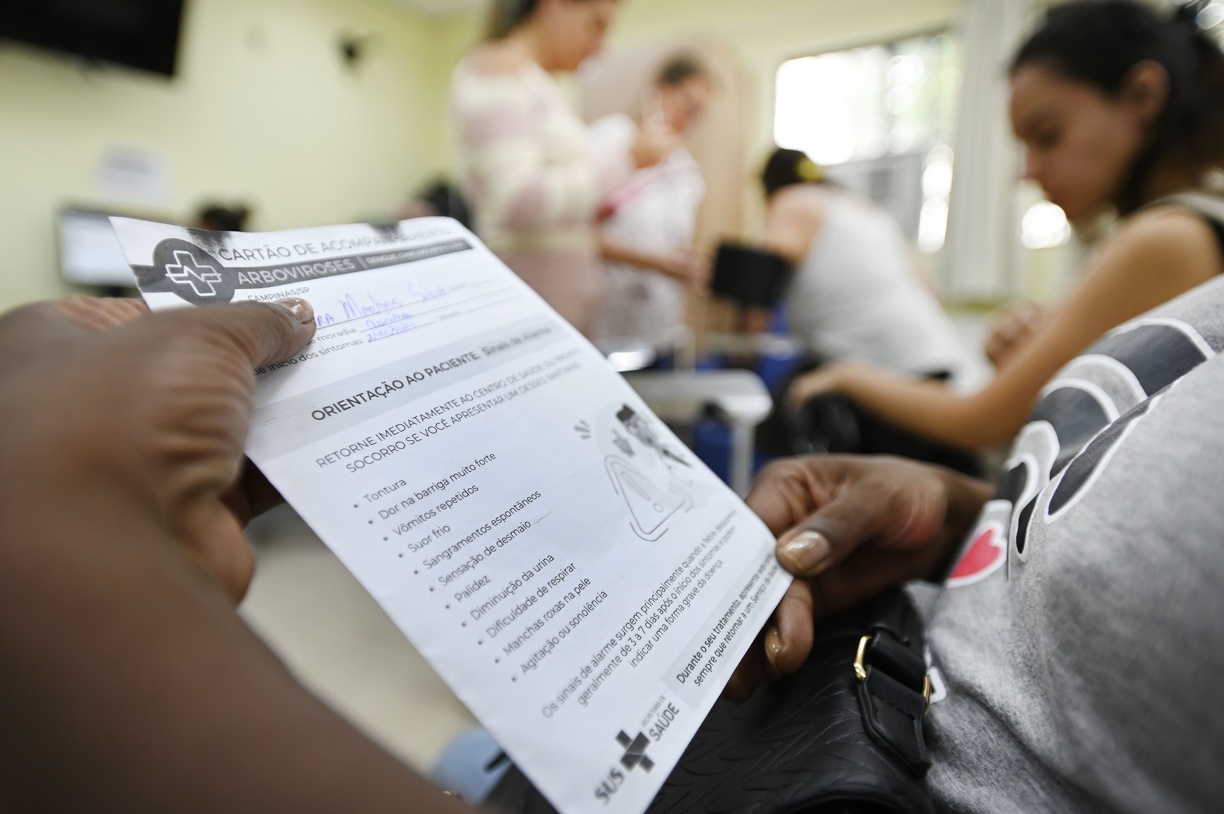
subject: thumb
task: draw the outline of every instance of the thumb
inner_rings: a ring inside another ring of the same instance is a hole
[[[782,536],[778,542],[776,555],[781,564],[794,575],[809,578],[819,575],[846,558],[861,544],[883,531],[889,521],[869,488],[857,488],[852,484],[839,491],[832,500]]]
[[[272,303],[249,302],[192,309],[186,313],[176,312],[173,318],[177,330],[198,330],[205,337],[224,346],[246,361],[251,369],[285,359],[306,345],[314,337],[315,325],[313,308],[305,299],[288,298]]]

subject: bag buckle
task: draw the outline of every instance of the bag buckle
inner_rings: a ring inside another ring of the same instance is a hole
[[[861,637],[857,649],[853,665],[855,676],[861,682],[866,682],[868,675],[868,666],[866,662],[866,651],[876,634],[868,634]],[[924,710],[929,708],[932,686],[930,677],[928,673],[923,675],[923,683],[922,694],[924,702]]]
[[[914,640],[902,638],[887,628],[879,627],[860,638],[853,663],[856,689],[864,726],[869,737],[907,767],[918,778],[931,766],[923,732],[923,725],[930,701],[931,684],[925,661]]]

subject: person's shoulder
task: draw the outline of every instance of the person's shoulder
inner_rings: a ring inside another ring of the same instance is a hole
[[[1218,241],[1206,215],[1197,209],[1175,199],[1171,199],[1142,209],[1122,219],[1105,244],[1116,251],[1164,254],[1186,257],[1201,256],[1204,261],[1219,263]],[[1222,212],[1224,212],[1224,201],[1221,201]]]
[[[784,218],[820,218],[830,206],[830,198],[827,190],[813,184],[797,184],[779,189],[770,199],[768,208],[771,215]]]
[[[767,209],[764,247],[786,258],[793,263],[800,263],[807,255],[815,236],[821,230],[827,204],[809,185],[796,185],[779,190],[770,198]]]
[[[491,41],[482,43],[473,48],[463,60],[462,67],[469,74],[478,77],[500,77],[515,76],[531,68],[534,64],[527,52],[513,43],[502,41]]]
[[[1200,213],[1175,204],[1162,204],[1146,207],[1123,218],[1113,233],[1103,241],[1089,274],[1098,284],[1090,287],[1099,294],[1111,289],[1136,302],[1153,299],[1149,307],[1159,304],[1219,275],[1224,268],[1219,241],[1210,223]]]
[[[471,110],[482,111],[505,108],[519,109],[540,97],[541,87],[534,79],[539,67],[518,50],[501,43],[484,43],[472,50],[457,66],[452,81],[452,102],[460,113]]]

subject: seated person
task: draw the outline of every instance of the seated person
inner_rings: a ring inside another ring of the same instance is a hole
[[[1224,425],[1218,419],[1224,381],[1224,279],[1214,280],[1124,326],[1069,364],[1051,381],[1013,448],[998,488],[937,468],[893,458],[813,457],[777,463],[761,475],[748,502],[779,535],[778,559],[797,576],[764,635],[764,646],[741,665],[730,691],[743,696],[767,670],[794,673],[810,653],[815,622],[909,579],[939,580],[945,587],[925,620],[934,693],[926,718],[932,767],[926,781],[939,811],[1007,812],[1210,811],[1224,796],[1217,758],[1224,745],[1224,717],[1202,713],[1202,694],[1224,667],[1224,608],[1218,587],[1224,576],[1219,461],[1224,454]]]
[[[890,459],[804,458],[768,469],[748,501],[780,538],[779,559],[799,576],[732,690],[743,691],[767,666],[787,673],[803,662],[815,620],[903,580],[952,572],[948,590],[928,622],[932,655],[943,689],[930,711],[935,762],[928,784],[942,807],[952,810],[1209,810],[1224,793],[1215,758],[1224,739],[1224,720],[1201,713],[1200,691],[1224,668],[1216,589],[1224,574],[1217,468],[1224,444],[1216,416],[1224,390],[1224,281],[1218,279],[1133,323],[1073,364],[1054,382],[993,501],[986,485],[942,470]],[[307,303],[242,304],[148,316],[133,301],[78,301],[25,308],[0,320],[0,447],[9,476],[0,495],[0,657],[11,668],[0,674],[0,808],[27,811],[463,811],[311,697],[241,622],[232,608],[251,578],[251,557],[240,526],[276,496],[242,458],[255,368],[298,352],[314,335],[314,317]],[[1064,397],[1097,380],[1108,404]]]
[[[826,180],[822,169],[799,150],[777,149],[770,157],[761,176],[768,205],[763,246],[791,263],[795,269],[783,301],[789,330],[822,362],[858,360],[905,374],[946,378],[962,372],[968,362],[955,329],[915,263],[906,237],[891,216],[869,201]]]
[[[758,432],[758,445],[769,454],[821,452],[888,453],[938,463],[972,474],[981,470],[976,457],[913,435],[861,409],[840,395],[814,393],[808,398],[786,398],[795,393],[794,380],[802,381],[826,364],[851,360],[879,366],[906,377],[928,379],[936,389],[965,372],[970,363],[953,325],[915,263],[908,242],[892,217],[873,203],[825,180],[823,171],[801,151],[778,149],[769,159],[761,177],[768,202],[764,247],[795,267],[783,300],[789,327],[806,348],[810,358],[777,388],[774,412]]]
[[[1044,384],[1075,355],[1112,328],[1199,285],[1223,271],[1224,199],[1208,194],[1212,172],[1224,163],[1224,82],[1224,56],[1216,43],[1197,28],[1189,11],[1174,20],[1138,2],[1077,2],[1059,7],[1017,53],[1011,67],[1011,125],[1025,148],[1025,176],[1039,183],[1072,223],[1085,223],[1112,207],[1123,215],[1116,229],[1097,251],[1079,285],[1000,366],[994,379],[978,393],[966,397],[874,365],[851,363],[826,366],[794,382],[789,399],[798,404],[819,393],[840,392],[870,412],[913,433],[962,448],[982,448],[1008,441],[1021,429]]]

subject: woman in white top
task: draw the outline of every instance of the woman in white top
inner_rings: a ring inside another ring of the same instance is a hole
[[[638,170],[628,182],[605,197],[600,214],[600,250],[603,261],[604,298],[598,324],[600,337],[642,339],[664,350],[675,346],[684,328],[686,287],[703,288],[709,276],[709,260],[694,250],[693,240],[698,210],[705,196],[705,183],[699,166],[689,151],[680,145],[655,167]],[[691,55],[678,55],[666,61],[643,99],[643,118],[654,118],[682,138],[700,121],[713,92],[713,82],[705,66]],[[591,125],[598,142],[628,144],[636,128],[629,116],[613,114]]]
[[[865,361],[899,372],[923,376],[954,375],[962,372],[967,360],[953,326],[915,264],[907,240],[891,216],[867,200],[825,181],[822,170],[801,151],[780,149],[771,156],[762,175],[768,206],[764,247],[790,261],[796,267],[785,300],[788,325],[809,350],[826,362],[849,360]]]
[[[467,190],[473,206],[478,231],[493,251],[580,331],[592,333],[600,291],[594,222],[600,199],[628,179],[635,168],[656,164],[673,148],[676,139],[660,127],[642,127],[627,150],[597,151],[588,130],[549,75],[553,72],[571,72],[598,50],[617,8],[617,0],[496,0],[489,38],[471,51],[457,69],[452,86],[452,101],[465,168]]]

